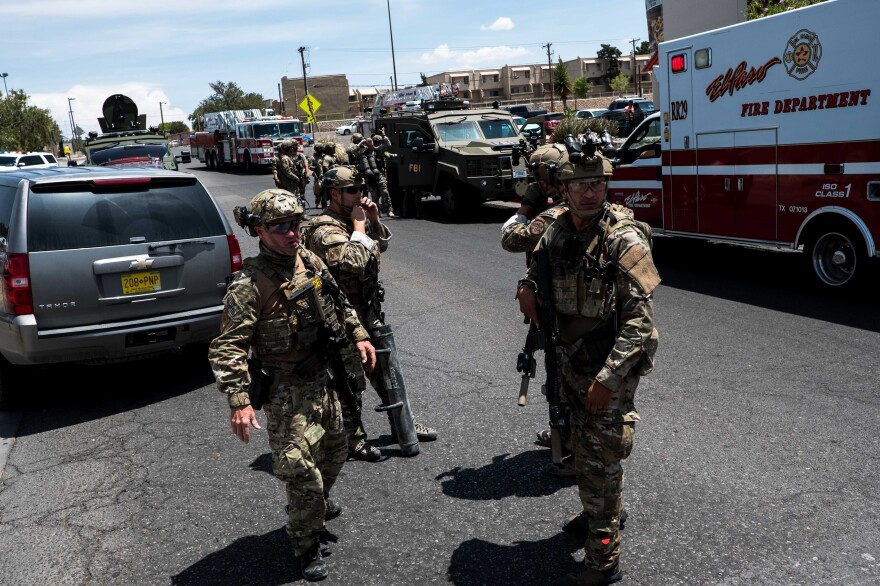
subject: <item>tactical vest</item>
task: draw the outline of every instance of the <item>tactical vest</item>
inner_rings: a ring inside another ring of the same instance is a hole
[[[615,280],[618,267],[606,258],[605,244],[613,233],[637,224],[628,208],[614,204],[609,206],[603,216],[584,233],[576,233],[560,230],[550,243],[553,286],[557,311],[560,315],[590,319],[582,325],[587,330],[592,326],[611,318],[616,310],[617,298]]]
[[[337,265],[331,263],[324,259],[330,271],[340,288],[360,315],[365,307],[372,305],[377,312],[381,312],[379,296],[380,287],[379,278],[380,256],[379,246],[375,246],[371,252],[372,258],[363,274],[343,273]],[[324,214],[313,219],[309,222],[308,230],[303,235],[303,241],[310,245],[315,239],[319,240],[324,248],[343,245],[349,241],[351,229],[346,223],[332,216]],[[372,230],[368,229],[368,237],[373,238]]]
[[[256,357],[268,364],[292,364],[302,362],[313,353],[313,345],[316,341],[322,314],[335,330],[339,332],[340,326],[335,311],[334,301],[319,274],[315,264],[308,251],[303,251],[297,256],[296,269],[290,276],[276,265],[258,256],[245,259],[244,265],[253,275],[259,298],[259,317],[255,325],[253,346]],[[311,287],[317,289],[317,294],[302,294]],[[321,303],[320,309],[315,305],[316,301]]]

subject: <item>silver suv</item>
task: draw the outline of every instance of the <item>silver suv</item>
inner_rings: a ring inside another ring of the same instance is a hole
[[[207,342],[217,335],[228,276],[241,267],[241,251],[227,219],[211,195],[193,175],[161,169],[64,167],[52,169],[20,170],[0,174],[0,408],[10,406],[25,366],[66,362],[95,363],[133,359],[179,349],[186,344]]]

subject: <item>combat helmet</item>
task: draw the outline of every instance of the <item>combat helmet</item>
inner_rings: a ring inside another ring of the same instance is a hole
[[[364,138],[362,134],[357,132],[356,132],[351,135],[351,139],[350,139],[352,144],[356,144],[360,143],[363,139]]]
[[[304,214],[305,208],[304,203],[301,198],[286,190],[272,187],[261,192],[256,196],[245,206],[239,206],[233,209],[235,219],[238,225],[246,229],[251,236],[258,236],[254,228],[287,218],[300,217]]]
[[[556,183],[558,178],[557,174],[562,165],[568,162],[569,158],[567,150],[565,146],[557,143],[551,143],[537,148],[529,157],[528,166],[532,171],[536,179],[547,182],[552,185]]]
[[[359,172],[355,167],[342,165],[338,165],[329,169],[324,175],[322,181],[324,186],[329,188],[342,189],[346,187],[362,184],[363,180]]]
[[[585,152],[582,157],[571,157],[564,163],[560,166],[556,173],[559,181],[566,181],[583,178],[610,177],[613,173],[613,168],[610,160],[598,152],[594,152],[592,156],[587,156]]]

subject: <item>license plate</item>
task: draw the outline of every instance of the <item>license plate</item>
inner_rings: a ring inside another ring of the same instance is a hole
[[[515,179],[522,178],[526,178],[527,176],[527,171],[525,170],[513,170],[513,178]]]
[[[132,294],[155,292],[161,290],[161,286],[160,275],[158,271],[152,271],[148,272],[142,272],[126,274],[121,276],[123,294],[127,295]]]

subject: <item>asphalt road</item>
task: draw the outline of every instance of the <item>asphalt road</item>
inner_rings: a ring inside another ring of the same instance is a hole
[[[839,298],[809,288],[797,255],[657,238],[654,252],[663,281],[656,293],[656,320],[662,337],[655,372],[643,380],[636,399],[641,416],[633,455],[625,462],[628,521],[621,548],[624,585],[880,585],[880,408],[877,397],[880,314],[873,291]],[[525,259],[500,250],[500,226],[511,210],[487,207],[469,222],[450,224],[442,218],[439,202],[428,201],[423,219],[388,220],[394,236],[382,264],[388,319],[395,332],[414,412],[441,435],[415,458],[402,458],[390,439],[387,421],[367,407],[367,429],[387,458],[378,463],[347,462],[333,494],[345,511],[329,524],[330,575],[325,585],[544,585],[574,569],[582,542],[558,530],[565,517],[579,508],[575,483],[541,475],[550,453],[533,442],[548,417],[536,378],[526,407],[516,406],[519,378],[514,366],[526,330],[512,296]],[[265,431],[245,446],[230,433],[226,403],[217,392],[203,352],[111,367],[64,367],[35,371],[25,410],[2,415],[0,432],[14,438],[0,485],[0,584],[274,585],[300,581],[284,532],[283,489],[272,475]],[[270,176],[209,172],[197,163],[182,166],[203,179],[228,213],[271,183]],[[256,241],[238,231],[246,255],[256,252]],[[370,390],[365,406],[377,403]]]

